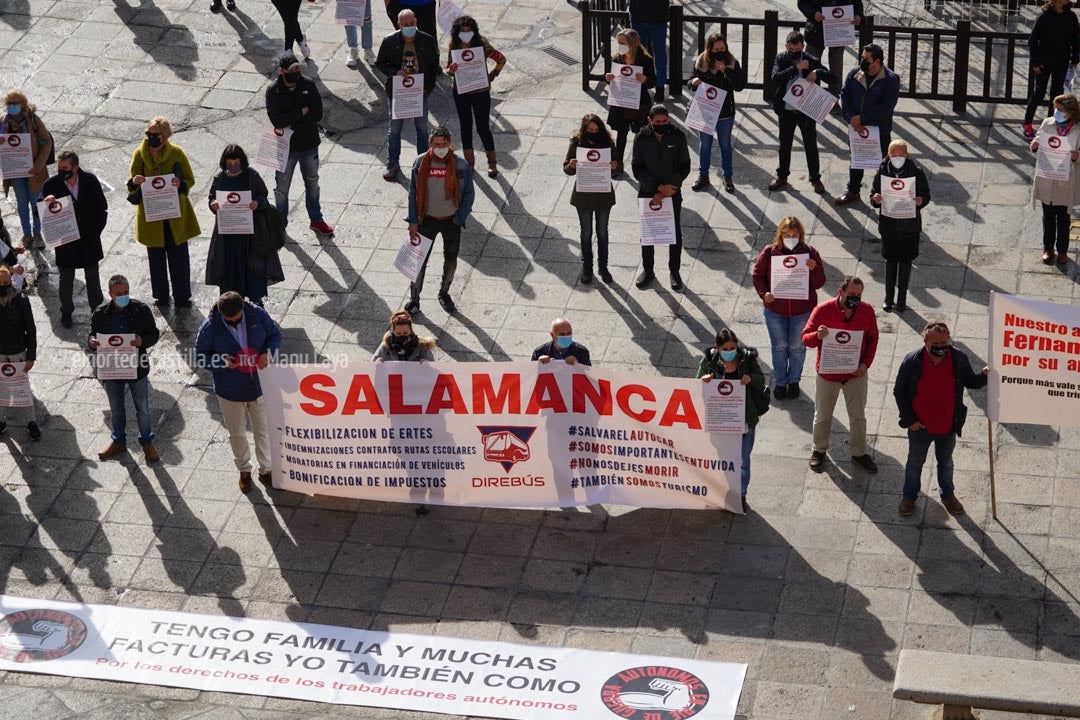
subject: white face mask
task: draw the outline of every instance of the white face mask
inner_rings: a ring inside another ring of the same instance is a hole
[[[907,158],[902,156],[890,156],[889,161],[893,168],[898,170],[902,168],[906,162]]]
[[[459,38],[462,42],[467,44],[471,42],[474,36],[474,31],[463,31],[459,33]]]
[[[793,250],[798,245],[799,241],[799,237],[782,237],[782,242],[786,249]]]
[[[433,152],[438,158],[442,159],[446,158],[450,151],[450,147],[442,147],[438,148],[432,148]]]
[[[617,55],[624,55],[628,54],[630,49],[628,45],[622,44],[617,44]]]

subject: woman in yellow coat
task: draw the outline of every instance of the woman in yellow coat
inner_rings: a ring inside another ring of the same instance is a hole
[[[171,143],[172,127],[165,117],[155,117],[147,126],[144,140],[133,154],[127,186],[130,202],[138,205],[135,234],[137,241],[147,247],[153,296],[156,305],[164,306],[170,303],[170,279],[173,299],[177,307],[191,307],[190,261],[187,240],[200,234],[200,227],[188,195],[195,181],[187,156],[181,148]],[[142,193],[147,179],[172,174],[171,184],[178,189],[180,217],[166,220],[146,221],[145,202]]]

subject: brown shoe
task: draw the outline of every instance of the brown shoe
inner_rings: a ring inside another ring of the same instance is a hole
[[[861,200],[861,196],[859,192],[847,191],[835,199],[835,204],[838,206],[843,206],[857,202]]]
[[[400,166],[396,163],[388,165],[386,171],[382,174],[383,179],[389,182],[397,181],[400,170]]]
[[[251,472],[241,472],[239,480],[239,488],[242,493],[247,493],[251,491],[253,487]]]
[[[818,180],[812,180],[811,184],[815,192],[821,194],[823,194],[827,191],[824,185],[819,178]]]
[[[781,177],[777,176],[769,183],[768,188],[771,191],[775,191],[787,186],[788,183],[786,179]]]
[[[812,471],[819,473],[824,472],[824,467],[826,455],[826,452],[813,451],[812,455],[809,461],[809,466]]]
[[[153,444],[146,444],[142,446],[144,452],[144,456],[147,462],[156,462],[160,460],[160,455]]]
[[[113,440],[106,448],[98,453],[98,458],[103,461],[126,452],[127,449],[125,444],[121,444]]]
[[[267,472],[265,473],[260,473],[258,476],[259,481],[266,487],[272,487],[272,472]]]
[[[1068,253],[1064,252],[1057,252],[1056,262],[1057,264],[1063,266],[1067,264],[1068,260]]]
[[[498,173],[497,166],[497,152],[493,150],[489,151],[486,151],[486,155],[488,163],[488,172],[487,170],[488,177],[493,178],[497,177]]]
[[[916,503],[914,499],[903,498],[900,503],[899,508],[899,515],[904,516],[909,516],[913,513]]]
[[[965,514],[965,509],[959,500],[953,495],[946,497],[942,497],[941,500],[942,504],[951,515],[958,516]]]
[[[464,157],[470,168],[474,168],[475,164],[475,151],[472,149],[464,149],[463,152]]]

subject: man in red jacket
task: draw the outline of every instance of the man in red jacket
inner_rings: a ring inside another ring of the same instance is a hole
[[[816,368],[817,372],[813,432],[813,452],[808,465],[814,472],[822,472],[828,447],[833,413],[839,394],[843,392],[848,412],[852,461],[871,473],[877,473],[877,465],[867,452],[865,411],[868,387],[867,372],[874,359],[879,337],[876,316],[871,304],[862,302],[863,282],[856,276],[847,276],[836,297],[817,305],[812,312],[803,331],[802,339],[807,348],[817,348]]]

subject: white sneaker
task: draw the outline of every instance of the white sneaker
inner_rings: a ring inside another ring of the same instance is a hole
[[[305,40],[301,40],[299,44],[302,54],[305,60],[309,59],[311,54],[309,46]]]
[[[354,68],[357,66],[359,56],[359,52],[357,48],[353,47],[349,49],[349,56],[346,62],[347,67]]]
[[[364,55],[365,59],[368,63],[373,65],[377,57],[375,52],[371,49],[364,49]]]

